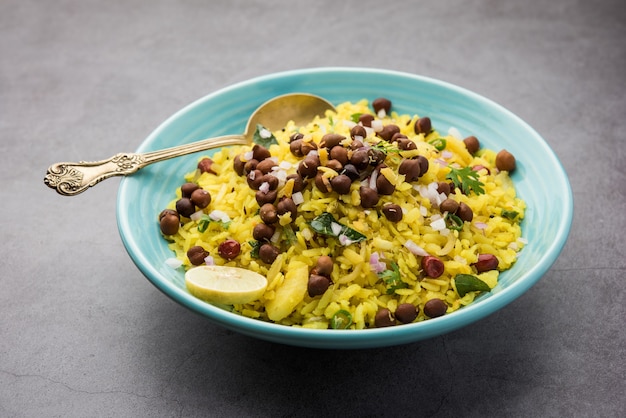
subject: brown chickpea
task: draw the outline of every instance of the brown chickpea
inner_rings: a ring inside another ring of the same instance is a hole
[[[346,137],[342,135],[333,133],[323,135],[320,142],[320,146],[330,149],[340,144]]]
[[[413,304],[409,303],[403,303],[398,305],[395,312],[395,316],[397,320],[404,324],[407,324],[412,322],[416,319],[418,314],[418,310]]]
[[[198,208],[203,209],[207,207],[211,202],[211,196],[209,192],[200,188],[193,191],[191,195],[190,199]]]
[[[465,145],[466,148],[471,155],[473,155],[479,150],[480,146],[480,144],[478,140],[475,136],[467,136],[463,141]]]
[[[177,233],[180,226],[180,218],[179,214],[175,211],[170,209],[164,209],[159,216],[159,221],[161,232],[165,235],[173,235]]]
[[[515,170],[516,166],[516,161],[514,156],[508,151],[503,149],[503,150],[499,151],[496,157],[495,163],[498,170],[511,172]]]
[[[291,217],[292,222],[295,221],[297,214],[297,207],[292,198],[288,197],[283,197],[278,203],[276,207],[278,215],[283,215],[289,212]]]
[[[270,264],[274,262],[280,252],[278,248],[273,245],[269,243],[264,243],[259,249],[259,258],[265,263]]]
[[[447,310],[447,305],[443,300],[435,298],[430,300],[425,303],[424,308],[424,314],[429,317],[432,318],[443,316]]]
[[[348,152],[346,148],[345,148],[340,145],[337,145],[330,149],[330,153],[329,154],[330,158],[339,161],[342,165],[343,166],[344,165],[349,161],[348,156]]]
[[[372,107],[377,114],[382,110],[387,114],[389,114],[392,104],[390,100],[386,98],[382,97],[380,97],[375,99],[372,103]]]
[[[348,176],[344,174],[340,174],[340,175],[333,177],[330,181],[332,189],[339,194],[345,195],[349,193],[351,188],[352,180]]]
[[[375,316],[375,326],[378,328],[382,327],[386,327],[395,325],[395,319],[392,314],[390,310],[386,308],[382,308],[378,310]]]
[[[414,128],[415,133],[418,134],[423,133],[421,134],[427,135],[430,133],[432,126],[431,121],[429,117],[420,117],[416,122]]]
[[[259,214],[263,222],[267,224],[272,224],[278,222],[278,214],[275,206],[271,203],[267,203],[260,207]]]
[[[366,138],[367,134],[367,133],[364,127],[360,125],[355,125],[350,131],[351,138],[354,139],[357,137],[364,138]]]
[[[318,296],[324,294],[329,287],[331,283],[330,279],[324,276],[315,274],[310,274],[307,285],[307,290],[310,297]]]
[[[198,266],[205,263],[205,259],[209,254],[203,247],[199,246],[191,246],[187,252],[187,257],[192,265]]]
[[[176,211],[182,216],[186,217],[190,217],[196,210],[195,206],[193,203],[190,199],[186,197],[183,197],[177,201],[175,205],[176,205]]]
[[[267,158],[271,157],[271,155],[270,151],[266,148],[256,143],[253,147],[252,151],[253,155],[253,159],[255,159],[260,162],[261,161]]]
[[[454,214],[456,213],[459,207],[459,203],[452,199],[448,198],[441,203],[439,207],[441,211],[442,212],[446,212]]]
[[[294,181],[292,192],[295,193],[301,192],[304,188],[305,187],[305,183],[303,179],[299,174],[295,173],[287,176],[287,181],[292,180]]]
[[[458,208],[455,213],[459,218],[465,222],[471,222],[473,218],[473,212],[471,208],[465,203],[464,202],[460,202]]]
[[[391,203],[383,205],[382,211],[385,216],[389,221],[393,222],[397,222],[401,221],[403,217],[403,213],[402,209],[399,205]]]
[[[368,187],[362,186],[359,191],[361,202],[361,206],[364,208],[371,208],[375,207],[379,200],[379,196],[376,190]]]
[[[318,258],[316,266],[317,268],[317,274],[328,277],[331,275],[333,268],[334,263],[331,257],[326,255],[323,255]]]
[[[359,122],[365,127],[371,127],[372,122],[375,118],[373,115],[364,113],[359,116]]]
[[[275,233],[275,229],[274,226],[263,223],[258,223],[253,229],[253,238],[258,241],[269,241]]]
[[[218,174],[212,169],[212,165],[214,164],[214,161],[207,157],[202,159],[198,162],[197,167],[200,173],[205,173]]]
[[[199,185],[195,183],[187,182],[189,183],[185,183],[180,187],[181,191],[182,197],[189,198],[190,198],[192,193],[199,188]]]
[[[404,159],[400,164],[398,171],[398,173],[405,176],[405,181],[412,182],[418,180],[420,176],[421,172],[420,162],[416,159]]]

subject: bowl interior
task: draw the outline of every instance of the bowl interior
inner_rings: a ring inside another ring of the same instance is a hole
[[[174,300],[224,326],[244,334],[276,342],[319,348],[363,348],[401,344],[428,338],[457,329],[493,313],[527,291],[553,264],[565,243],[571,225],[573,204],[571,189],[566,175],[557,157],[540,135],[518,117],[490,100],[459,87],[433,79],[391,71],[349,68],[321,68],[280,73],[254,79],[220,90],[191,104],[170,117],[141,144],[137,151],[145,152],[221,135],[242,133],[250,115],[260,104],[275,96],[292,92],[307,92],[319,95],[336,104],[345,101],[370,100],[382,96],[389,98],[397,112],[430,116],[434,128],[445,134],[450,127],[456,127],[463,136],[476,135],[482,146],[496,150],[505,148],[516,156],[517,168],[512,176],[519,194],[527,203],[526,215],[522,225],[524,238],[529,241],[513,268],[501,274],[499,283],[491,292],[481,295],[474,303],[451,314],[419,323],[388,328],[357,331],[311,330],[282,326],[242,317],[196,299],[185,290],[183,272],[166,266],[164,261],[173,256],[160,234],[156,217],[173,197],[174,190],[179,187],[185,174],[194,168],[200,153],[155,164],[121,181],[118,197],[117,212],[119,230],[126,249],[137,266],[154,285]]]

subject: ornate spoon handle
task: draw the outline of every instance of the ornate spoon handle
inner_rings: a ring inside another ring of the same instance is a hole
[[[56,163],[50,166],[44,179],[44,183],[49,187],[55,189],[60,194],[66,196],[76,195],[106,179],[115,176],[124,176],[129,175],[150,164],[172,158],[192,153],[230,145],[245,145],[250,142],[242,135],[226,135],[161,150],[144,153],[119,153],[105,160],[90,162],[81,161],[77,163],[65,162]]]

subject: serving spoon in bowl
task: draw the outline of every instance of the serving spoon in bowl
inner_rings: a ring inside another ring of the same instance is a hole
[[[244,133],[240,135],[228,135],[216,137],[161,150],[142,153],[119,153],[105,160],[90,162],[81,161],[76,163],[66,162],[55,163],[48,168],[44,181],[46,185],[64,196],[72,196],[83,192],[87,189],[108,178],[115,176],[127,176],[150,164],[184,155],[215,148],[233,145],[247,145],[253,143],[253,139],[258,123],[272,132],[282,128],[291,120],[297,125],[303,125],[308,123],[317,116],[324,116],[325,110],[334,110],[334,106],[323,98],[311,94],[301,93],[292,93],[275,97],[264,103],[255,110],[249,119]]]

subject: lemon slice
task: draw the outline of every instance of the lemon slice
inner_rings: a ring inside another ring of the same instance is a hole
[[[263,294],[267,286],[267,279],[263,276],[255,272],[241,268],[236,267],[216,266],[208,266],[206,265],[193,268],[187,271],[185,275],[185,281],[188,291],[197,298],[213,303],[224,304],[228,305],[249,303],[259,299]]]

